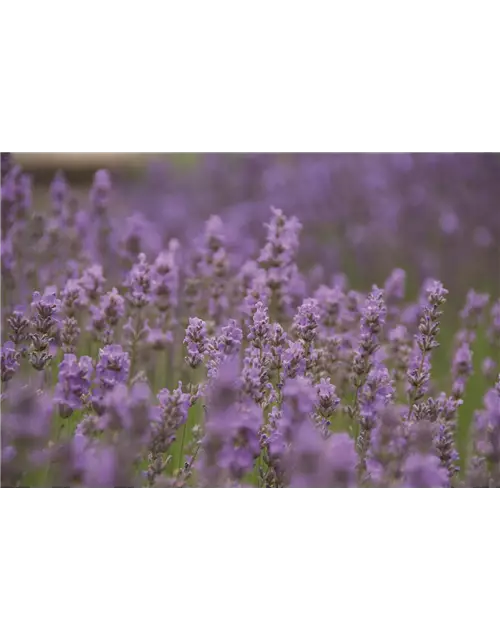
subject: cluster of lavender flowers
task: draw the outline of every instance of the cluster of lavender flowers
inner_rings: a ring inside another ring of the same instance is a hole
[[[33,204],[30,181],[8,154],[2,156],[2,214],[1,479],[4,486],[135,487],[398,487],[417,488],[500,487],[500,299],[470,289],[458,318],[447,375],[434,372],[449,302],[453,294],[438,279],[425,279],[415,303],[406,299],[406,271],[396,267],[381,284],[364,291],[352,288],[344,273],[303,272],[297,265],[303,224],[280,209],[270,208],[262,245],[243,257],[223,216],[210,215],[203,231],[190,242],[152,231],[136,212],[116,231],[117,212],[113,210],[114,187],[108,171],[96,173],[86,207],[78,208],[65,177],[58,172],[50,188],[51,211],[41,216]],[[469,388],[484,388],[482,405],[477,407]]]

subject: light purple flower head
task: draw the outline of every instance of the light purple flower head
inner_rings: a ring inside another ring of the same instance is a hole
[[[20,355],[16,350],[14,343],[7,340],[1,348],[1,378],[2,382],[7,382],[14,376],[20,365],[19,361]]]
[[[448,476],[446,470],[442,467],[438,457],[431,454],[413,453],[406,459],[403,469],[403,485],[407,488],[443,488],[448,486]]]
[[[93,366],[91,358],[87,356],[83,356],[78,360],[74,354],[65,354],[63,359],[59,367],[59,373],[58,382],[55,388],[54,398],[54,402],[58,405],[61,416],[65,418],[70,416],[74,410],[82,409],[85,397],[90,391],[91,379],[93,372]]]
[[[207,340],[207,333],[206,324],[202,319],[195,317],[190,318],[183,343],[187,346],[188,355],[186,358],[187,363],[193,368],[197,367],[203,362],[203,358],[206,350]]]
[[[130,366],[130,361],[128,353],[124,352],[122,346],[118,344],[111,344],[99,350],[99,360],[96,367],[96,378],[102,390],[110,390],[117,384],[126,383],[129,374]]]

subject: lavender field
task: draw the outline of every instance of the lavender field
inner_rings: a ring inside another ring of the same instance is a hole
[[[2,153],[1,176],[1,382],[1,482],[3,487],[91,487],[428,488],[500,488],[500,156],[492,154],[207,154],[153,158],[139,171],[98,169],[87,186],[75,184],[61,171],[37,184],[12,154]]]

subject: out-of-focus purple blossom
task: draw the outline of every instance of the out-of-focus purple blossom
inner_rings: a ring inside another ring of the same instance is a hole
[[[101,297],[99,308],[93,305],[90,307],[91,319],[89,327],[97,339],[101,341],[105,344],[109,344],[113,341],[114,329],[125,312],[125,304],[124,299],[114,287],[111,291]]]
[[[490,315],[491,317],[491,322],[488,331],[488,336],[491,343],[494,347],[500,348],[500,299],[495,302],[496,303],[492,306]]]
[[[442,212],[439,218],[439,224],[441,229],[446,235],[450,236],[454,234],[458,231],[460,224],[459,219],[457,215],[453,210],[447,210]]]
[[[482,373],[489,382],[493,383],[496,377],[498,369],[498,365],[492,358],[488,357],[483,360],[481,367]]]
[[[60,341],[62,349],[64,353],[74,353],[76,349],[76,345],[81,332],[77,321],[75,317],[67,317],[63,319],[60,335]]]
[[[286,378],[295,378],[304,375],[306,368],[306,355],[304,347],[301,342],[288,341],[288,346],[283,353],[283,360]]]
[[[123,298],[114,287],[111,291],[102,296],[101,303],[101,307],[108,322],[110,326],[115,326],[125,313],[125,302]]]
[[[91,379],[93,372],[93,366],[91,358],[87,356],[83,356],[78,360],[74,354],[66,354],[59,366],[59,374],[57,383],[54,394],[54,401],[58,406],[61,417],[66,418],[70,416],[74,410],[82,409],[86,396],[90,393]]]
[[[103,275],[103,269],[101,264],[94,264],[85,269],[79,282],[89,297],[91,301],[97,301],[100,297],[103,291],[103,287],[106,280]]]
[[[468,343],[464,342],[459,346],[454,355],[452,365],[452,373],[453,393],[456,398],[460,398],[464,395],[466,382],[473,372],[473,368],[472,359],[473,355]]]
[[[86,292],[80,281],[76,279],[69,279],[61,292],[61,307],[64,314],[69,317],[73,317],[78,311],[86,306],[88,302],[88,300]]]
[[[112,431],[117,433],[125,431],[131,436],[136,445],[145,444],[150,434],[151,421],[156,417],[157,413],[150,403],[151,393],[148,384],[141,382],[137,382],[129,387],[121,383],[116,384],[110,392],[106,394],[103,400],[104,413],[100,420],[100,429],[108,432]]]
[[[317,302],[320,318],[320,324],[326,331],[334,329],[341,329],[345,302],[345,294],[342,288],[338,285],[331,287],[324,285],[320,285],[314,294],[314,298]]]
[[[290,480],[289,485],[293,488],[333,488],[338,487],[347,488],[356,486],[356,470],[357,458],[354,443],[347,434],[334,434],[326,441],[322,438],[321,434],[309,424],[305,423],[297,431],[285,462]]]
[[[354,441],[345,433],[340,433],[331,435],[328,441],[328,466],[329,476],[328,487],[351,488],[356,485],[356,468],[358,460],[356,453]]]
[[[130,361],[128,353],[124,352],[122,346],[117,343],[112,345],[108,345],[99,350],[99,359],[96,368],[96,380],[99,385],[101,391],[106,391],[110,390],[117,384],[123,384],[127,382],[130,368]]]
[[[260,254],[258,261],[260,266],[267,272],[267,284],[272,293],[271,303],[277,310],[279,317],[286,311],[290,301],[290,290],[294,280],[298,277],[297,268],[295,264],[295,257],[299,242],[299,236],[302,226],[295,217],[287,218],[280,209],[271,208],[272,217],[270,222],[266,224],[267,232],[267,241]]]
[[[252,316],[255,312],[257,303],[260,302],[267,306],[271,297],[271,291],[267,283],[267,276],[265,270],[258,267],[255,262],[248,262],[242,268],[240,275],[240,285],[241,291],[240,295],[242,299],[241,308],[242,313],[247,316]]]
[[[125,284],[128,290],[126,295],[127,299],[133,308],[140,309],[148,305],[151,300],[151,294],[153,274],[151,267],[147,262],[145,254],[140,253],[137,261],[133,266],[126,279]]]
[[[446,470],[442,468],[438,457],[431,454],[413,453],[406,459],[403,469],[403,485],[407,488],[443,488],[448,486],[448,479]]]
[[[392,406],[382,410],[372,431],[366,461],[366,469],[370,483],[376,486],[385,487],[395,486],[400,480],[403,461],[407,450],[407,439],[405,435],[403,423],[396,409]]]
[[[2,382],[8,382],[14,376],[20,365],[19,360],[21,355],[16,350],[14,343],[7,340],[1,348],[1,378]]]
[[[311,346],[317,335],[319,320],[318,304],[315,299],[310,298],[303,302],[293,320],[293,328],[298,338],[303,341],[305,345]]]
[[[92,188],[90,194],[91,203],[93,210],[97,215],[101,216],[106,213],[109,205],[112,187],[111,178],[109,172],[104,169],[100,169],[95,173]]]
[[[245,474],[251,471],[260,452],[260,439],[259,434],[263,419],[261,410],[258,406],[241,394],[241,381],[238,375],[238,361],[230,357],[222,363],[217,378],[211,386],[207,400],[207,415],[200,456],[197,466],[204,486],[224,486],[233,481],[240,482]]]
[[[153,264],[153,274],[152,294],[154,303],[158,310],[170,317],[175,310],[178,304],[179,274],[179,267],[177,263],[178,258],[177,256],[180,246],[179,242],[173,238],[169,243],[168,250],[162,252],[158,255]]]
[[[158,327],[153,327],[151,328],[148,324],[147,329],[146,339],[146,343],[155,350],[160,351],[165,350],[173,341],[173,335],[171,331],[164,331]]]
[[[489,229],[483,226],[479,226],[474,229],[473,236],[473,241],[476,246],[484,249],[490,247],[493,242],[493,237]]]
[[[478,293],[471,289],[467,294],[466,303],[460,314],[460,316],[466,328],[470,331],[476,329],[482,317],[484,311],[489,301],[489,295]]]
[[[384,283],[384,297],[388,306],[393,305],[403,300],[405,293],[406,277],[406,273],[403,269],[395,268]]]
[[[65,217],[65,209],[69,193],[68,186],[64,175],[62,171],[58,171],[55,175],[50,187],[50,193],[52,205],[52,209],[56,217],[61,219]]]
[[[51,399],[47,394],[43,394],[33,385],[19,382],[15,378],[8,392],[8,398],[2,398],[2,420],[1,447],[2,451],[1,482],[3,487],[15,487],[23,485],[23,481],[29,472],[37,472],[45,464],[46,460],[43,453],[47,448],[51,430],[53,406]]]
[[[411,353],[411,345],[407,329],[404,325],[398,325],[390,330],[388,336],[388,353],[393,369],[392,368],[394,379],[398,382],[404,379],[409,365],[409,361]]]
[[[88,488],[110,488],[118,486],[116,480],[118,470],[117,449],[111,445],[92,445],[86,450],[83,462],[82,486]]]
[[[117,250],[127,264],[135,261],[138,255],[143,253],[147,256],[152,256],[157,254],[161,245],[161,237],[155,224],[148,220],[144,214],[138,211],[135,211],[123,220],[115,232],[118,242]]]

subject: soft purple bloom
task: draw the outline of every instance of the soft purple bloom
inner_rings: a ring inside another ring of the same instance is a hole
[[[187,345],[188,356],[186,357],[186,361],[192,368],[196,368],[203,362],[203,358],[206,350],[207,342],[207,336],[206,323],[199,318],[193,317],[195,318],[189,318],[189,323],[187,328],[185,337],[183,342]]]
[[[99,359],[96,368],[96,379],[99,385],[102,390],[110,390],[117,384],[126,383],[128,378],[130,367],[130,361],[128,353],[124,352],[122,346],[118,344],[105,346],[105,347],[99,350]]]
[[[448,486],[448,478],[446,470],[441,466],[439,458],[433,454],[413,453],[406,459],[403,469],[403,485],[408,488],[443,488]]]
[[[101,264],[94,264],[84,270],[83,274],[79,281],[79,282],[91,300],[96,301],[98,300],[102,293],[104,284],[106,280],[103,275],[103,269]]]
[[[262,349],[267,343],[269,336],[270,328],[268,312],[266,306],[261,302],[257,302],[250,327],[248,339],[256,349]]]
[[[142,308],[150,303],[152,296],[151,292],[153,283],[153,274],[151,266],[147,262],[145,254],[141,253],[127,276],[125,283],[128,290],[126,296],[132,307],[137,308]]]
[[[14,343],[7,340],[1,348],[1,378],[2,382],[7,382],[14,376],[20,365],[19,361],[20,355],[16,350]]]
[[[74,410],[81,409],[83,406],[85,398],[90,391],[91,379],[93,372],[93,366],[91,358],[87,356],[83,356],[78,360],[74,354],[65,354],[63,359],[59,366],[59,376],[54,395],[54,402],[58,405],[61,416],[65,418],[70,416]]]
[[[299,308],[297,313],[294,318],[293,324],[293,328],[298,338],[306,344],[312,344],[317,334],[320,316],[319,314],[317,300],[310,298],[305,300]]]

